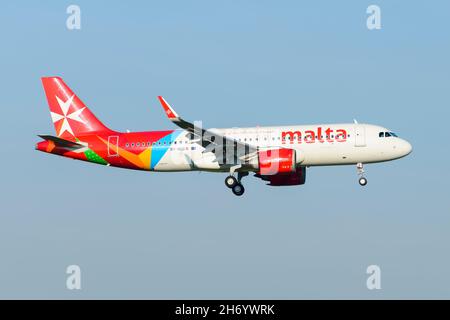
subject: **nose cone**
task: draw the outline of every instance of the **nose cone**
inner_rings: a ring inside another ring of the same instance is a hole
[[[412,146],[408,141],[404,140],[402,140],[399,146],[399,151],[401,152],[401,156],[403,157],[406,156],[412,152]]]

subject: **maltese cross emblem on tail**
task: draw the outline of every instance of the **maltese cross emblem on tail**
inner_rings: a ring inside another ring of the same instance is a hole
[[[73,95],[64,102],[57,96],[55,97],[61,109],[61,114],[53,112],[51,112],[51,117],[54,124],[61,121],[57,135],[61,137],[63,133],[67,131],[69,133],[73,136],[75,136],[68,120],[69,119],[85,124],[84,120],[80,118],[81,113],[84,111],[85,107],[77,110],[69,114],[69,109],[73,101],[75,95]]]

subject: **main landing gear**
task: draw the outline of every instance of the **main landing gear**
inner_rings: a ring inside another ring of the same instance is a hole
[[[248,175],[248,172],[239,172],[237,178],[232,175],[226,177],[225,181],[225,185],[232,190],[233,194],[237,196],[241,196],[244,194],[245,190],[244,186],[242,185],[241,180],[244,176]]]
[[[365,172],[363,168],[363,164],[362,163],[358,163],[357,166],[357,173],[359,177],[359,184],[362,186],[364,186],[368,183],[367,178],[364,177],[364,172]]]

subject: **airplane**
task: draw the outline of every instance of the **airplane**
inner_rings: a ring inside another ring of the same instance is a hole
[[[119,132],[110,129],[103,124],[65,83],[60,77],[42,77],[42,82],[50,110],[51,117],[57,135],[38,135],[44,140],[36,144],[36,150],[70,158],[108,166],[139,170],[161,172],[200,171],[228,173],[224,183],[237,196],[242,196],[245,190],[241,179],[251,173],[271,186],[290,186],[306,184],[306,168],[316,166],[356,165],[360,185],[365,186],[368,181],[365,175],[363,164],[382,162],[403,158],[412,152],[412,145],[407,141],[400,138],[392,131],[380,126],[370,124],[348,123],[237,128],[205,129],[200,125],[182,119],[162,96],[158,98],[169,120],[180,129],[139,132]]]

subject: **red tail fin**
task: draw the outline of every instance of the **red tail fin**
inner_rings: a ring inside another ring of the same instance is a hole
[[[58,137],[70,140],[74,140],[78,136],[97,132],[110,131],[107,127],[102,124],[95,116],[64,82],[60,77],[43,77],[42,80],[43,85],[49,106],[52,119]]]

